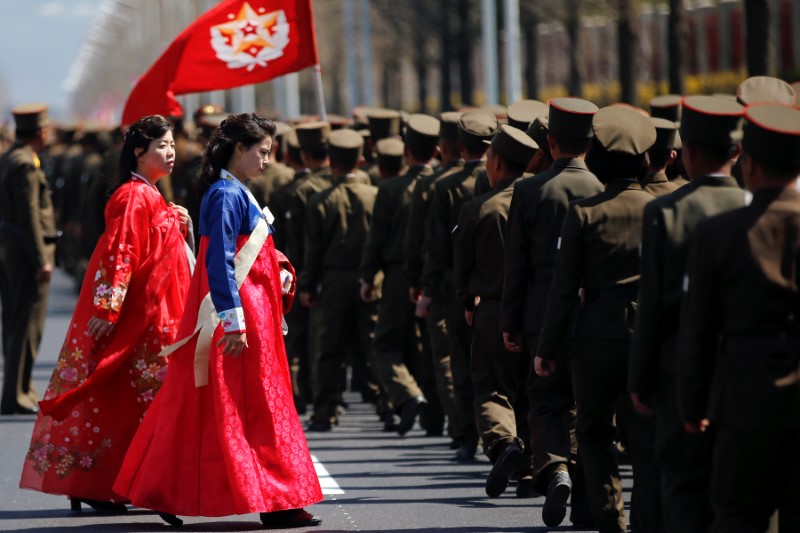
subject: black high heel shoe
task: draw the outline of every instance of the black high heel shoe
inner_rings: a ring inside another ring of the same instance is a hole
[[[119,514],[126,513],[127,509],[126,505],[107,501],[101,501],[82,498],[70,498],[71,511],[76,512],[81,512],[82,510],[81,504],[85,504],[93,508],[96,512],[104,514]]]
[[[162,520],[163,520],[168,524],[173,527],[177,528],[183,526],[183,521],[175,515],[168,513],[158,512],[158,514]]]
[[[322,523],[321,519],[302,509],[292,509],[288,510],[277,511],[266,513],[260,513],[260,521],[266,527],[272,529],[282,529],[319,526]]]

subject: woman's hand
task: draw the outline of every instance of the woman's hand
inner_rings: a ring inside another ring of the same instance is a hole
[[[111,332],[114,326],[114,323],[95,317],[89,318],[87,331],[90,336],[97,340]]]
[[[170,202],[169,206],[177,212],[179,216],[182,225],[191,228],[192,226],[192,221],[187,209],[184,207]]]
[[[223,355],[237,357],[241,354],[244,348],[248,346],[245,333],[227,333],[229,334],[224,334],[217,344],[218,347],[222,347],[222,351]]]

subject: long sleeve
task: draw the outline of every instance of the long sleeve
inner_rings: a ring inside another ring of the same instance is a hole
[[[448,249],[451,245],[450,234],[455,228],[449,227],[449,192],[437,182],[434,187],[428,225],[428,237],[426,245],[422,282],[428,296],[434,294],[444,281],[447,268]]]
[[[98,242],[98,246],[103,248],[94,251],[95,255],[100,254],[98,269],[93,276],[93,292],[94,314],[99,318],[116,323],[133,274],[137,270],[147,246],[146,237],[150,222],[150,214],[139,187],[130,183],[119,189],[109,201],[106,213],[106,224],[105,237]]]
[[[44,237],[40,223],[41,202],[40,191],[40,171],[31,163],[24,163],[13,173],[22,177],[9,189],[15,197],[13,203],[17,212],[16,219],[19,229],[24,252],[32,266],[36,269],[40,268],[48,262],[45,250]]]
[[[523,331],[523,320],[528,281],[527,253],[527,237],[524,226],[524,218],[521,213],[522,197],[520,189],[515,186],[510,205],[506,233],[504,284],[502,301],[503,319],[503,331],[517,333]]]
[[[239,291],[236,284],[234,258],[236,254],[237,238],[249,204],[248,199],[235,188],[218,188],[210,190],[205,208],[207,213],[209,240],[206,263],[211,298],[226,333],[246,332],[246,326]]]
[[[466,310],[474,309],[474,294],[470,294],[469,286],[473,271],[476,267],[476,251],[474,235],[474,222],[471,218],[466,203],[460,211],[457,229],[455,230],[453,279],[457,297]]]
[[[720,317],[723,306],[720,300],[719,288],[720,276],[714,262],[713,250],[717,248],[713,232],[707,230],[712,227],[701,224],[697,229],[691,244],[687,272],[684,282],[684,295],[678,339],[678,394],[680,411],[685,421],[695,423],[707,417],[708,402],[715,362],[718,336],[720,332]]]
[[[306,215],[305,236],[305,250],[304,267],[298,279],[299,291],[316,292],[316,288],[321,279],[323,257],[325,249],[330,243],[330,235],[326,235],[323,216],[325,208],[324,203],[311,200],[309,204]]]
[[[425,212],[427,208],[424,189],[426,185],[420,180],[415,188],[413,193],[404,242],[404,248],[405,270],[412,287],[419,287],[421,283],[424,256],[425,234]]]
[[[665,245],[665,230],[661,211],[656,204],[650,203],[645,208],[643,218],[642,238],[640,258],[641,275],[639,285],[638,306],[631,343],[629,363],[628,390],[646,396],[652,395],[656,391],[659,369],[659,363],[662,346],[662,324],[664,311],[662,295],[664,280],[663,272]]]
[[[376,274],[383,269],[383,252],[390,232],[391,222],[391,201],[386,186],[380,186],[378,191],[374,206],[373,216],[364,246],[364,250],[360,270],[362,279],[365,283],[372,284]]]
[[[578,206],[570,206],[563,225],[557,253],[555,273],[549,296],[538,348],[537,355],[545,359],[556,360],[561,352],[568,335],[570,322],[569,318],[575,303],[581,285],[583,264],[583,245],[581,235],[581,218]]]

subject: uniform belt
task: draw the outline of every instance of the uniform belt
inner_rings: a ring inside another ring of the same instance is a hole
[[[623,285],[618,285],[600,289],[585,288],[585,303],[598,302],[620,302],[635,301],[638,297],[638,283],[631,283]]]

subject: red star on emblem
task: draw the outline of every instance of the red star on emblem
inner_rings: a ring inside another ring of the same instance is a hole
[[[246,37],[250,35],[256,35],[257,33],[258,27],[254,24],[252,22],[248,21],[241,29],[241,31],[244,37]]]
[[[244,51],[250,55],[254,57],[256,57],[260,51],[264,48],[261,44],[255,43],[246,48]]]

